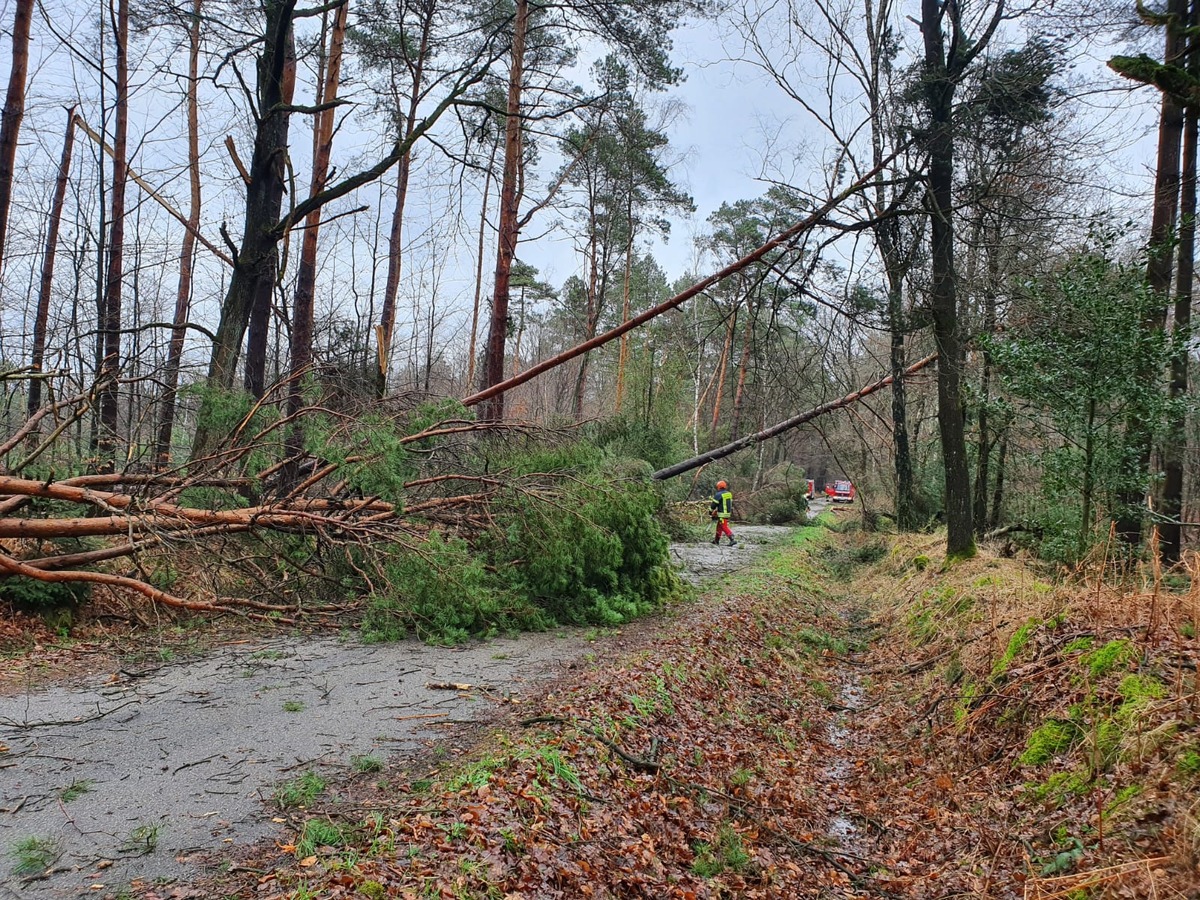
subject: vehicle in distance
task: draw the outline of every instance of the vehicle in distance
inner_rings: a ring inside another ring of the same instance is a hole
[[[825,493],[833,503],[853,503],[856,491],[852,482],[845,480],[839,480],[825,486]]]

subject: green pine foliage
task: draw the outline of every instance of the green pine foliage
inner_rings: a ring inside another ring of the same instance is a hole
[[[649,469],[642,461],[616,459],[592,442],[580,441],[492,455],[487,462],[492,471],[502,467],[510,490],[490,508],[494,525],[470,544],[462,538],[433,533],[421,547],[390,550],[369,601],[364,630],[370,640],[396,640],[412,633],[432,643],[456,643],[472,636],[510,630],[543,628],[556,624],[619,624],[655,609],[684,590],[668,559],[668,538],[657,518],[663,499],[647,477]]]

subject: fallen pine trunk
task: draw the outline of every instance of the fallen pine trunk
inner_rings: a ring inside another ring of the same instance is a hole
[[[664,480],[724,457],[797,427],[825,414],[850,405],[891,384],[894,378],[890,375],[839,399],[822,405],[776,424],[768,428],[655,472],[651,477],[655,480]],[[913,374],[928,366],[938,358],[934,353],[903,370],[906,376]]]

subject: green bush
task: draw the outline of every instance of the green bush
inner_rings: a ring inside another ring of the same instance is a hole
[[[680,583],[669,562],[667,537],[655,518],[662,501],[649,484],[611,481],[594,472],[588,476],[561,483],[553,501],[523,493],[517,495],[497,513],[499,528],[493,535],[489,550],[496,570],[509,589],[542,607],[556,622],[574,624],[593,623],[615,625],[648,612],[679,591]]]
[[[618,416],[597,423],[592,430],[596,446],[607,451],[614,457],[644,460],[655,470],[663,468],[681,459],[691,455],[681,434],[655,424],[648,424],[640,419]]]
[[[366,639],[378,641],[402,639],[411,631],[428,642],[449,644],[464,641],[471,635],[486,634],[502,629],[545,627],[549,622],[528,604],[519,602],[493,584],[482,562],[461,539],[445,538],[435,532],[421,549],[397,551],[383,567],[385,585],[369,598],[364,630]]]

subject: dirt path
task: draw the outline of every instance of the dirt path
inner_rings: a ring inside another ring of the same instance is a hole
[[[273,811],[264,803],[282,781],[304,772],[347,772],[357,756],[394,757],[453,740],[453,725],[486,719],[493,706],[518,697],[587,653],[589,632],[581,628],[447,649],[410,642],[364,646],[354,641],[283,639],[226,647],[201,658],[133,675],[118,673],[97,682],[0,696],[0,814],[0,898],[116,897],[133,879],[166,881],[193,876],[200,857],[224,847],[251,842],[276,831]],[[737,548],[673,544],[672,554],[691,580],[735,569],[789,529],[742,527]],[[30,840],[38,840],[45,856],[33,877],[17,877],[13,869],[31,853]],[[469,692],[432,688],[438,682],[477,685]]]

